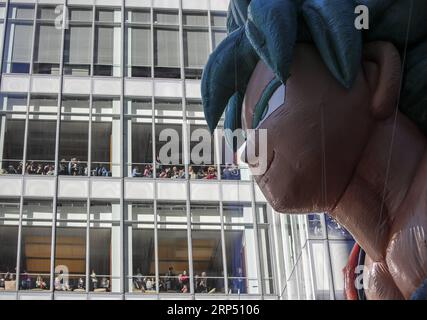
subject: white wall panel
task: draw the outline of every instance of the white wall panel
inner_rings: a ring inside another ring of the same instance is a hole
[[[223,201],[251,201],[250,183],[241,183],[231,182],[233,183],[226,182],[222,182]]]
[[[64,77],[63,81],[63,92],[66,94],[90,94],[90,90],[91,82],[90,78],[67,77],[66,77]]]
[[[95,179],[91,180],[91,199],[120,199],[120,179],[110,179],[106,178],[104,179]]]
[[[182,92],[181,81],[179,80],[173,81],[175,80],[155,80],[154,85],[154,95],[157,97],[182,97]]]
[[[51,177],[31,177],[27,176],[29,177],[25,177],[24,184],[24,195],[28,197],[53,197],[55,192],[54,188],[55,184],[55,178]]]
[[[94,1],[92,0],[68,0],[68,5],[93,5]]]
[[[182,5],[184,10],[208,10],[209,5],[208,0],[183,0]]]
[[[125,199],[128,200],[140,200],[153,199],[154,197],[154,182],[141,179],[139,180],[125,180]]]
[[[20,196],[22,188],[22,180],[20,177],[18,178],[10,176],[3,176],[1,177],[0,178],[0,196]]]
[[[187,80],[186,83],[186,97],[189,98],[196,98],[201,99],[201,82],[199,81],[192,81]]]
[[[60,88],[60,79],[61,78],[57,77],[34,76],[33,76],[31,80],[31,91],[34,93],[53,93],[57,94],[59,92]]]
[[[152,80],[142,79],[125,79],[125,96],[133,96],[137,97],[142,96],[147,97],[151,97],[153,93],[152,86]]]
[[[99,6],[111,6],[120,7],[122,4],[122,0],[95,0],[95,4]]]
[[[1,91],[4,92],[28,92],[29,90],[29,85],[30,81],[28,75],[21,75],[3,74],[2,76],[1,87]]]
[[[190,189],[191,191],[191,200],[204,201],[218,201],[220,200],[219,191],[219,182],[201,182],[191,181]]]
[[[158,199],[165,200],[185,200],[186,198],[186,182],[178,181],[172,182],[161,182],[159,181],[157,185],[157,191]]]
[[[226,11],[228,10],[229,0],[210,0],[211,4],[211,10]]]
[[[93,92],[94,90],[94,94],[105,95],[120,95],[121,93],[121,79],[115,78],[102,78],[98,79],[94,79],[93,86],[94,84]]]
[[[179,0],[153,0],[153,7],[156,8],[164,8],[169,9],[174,8],[178,9],[179,7]]]
[[[126,0],[125,5],[129,7],[151,7],[151,0]]]
[[[88,196],[89,184],[89,180],[82,178],[64,178],[60,177],[59,180],[58,192],[58,196],[62,198],[85,198]]]

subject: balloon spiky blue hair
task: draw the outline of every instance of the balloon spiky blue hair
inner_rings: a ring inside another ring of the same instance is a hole
[[[260,58],[273,71],[277,79],[285,84],[288,78],[294,49],[297,42],[307,42],[314,43],[318,49],[323,60],[333,76],[346,88],[351,88],[361,66],[363,42],[381,40],[392,42],[402,52],[404,48],[408,48],[408,63],[405,67],[405,77],[400,108],[427,133],[427,55],[427,45],[425,41],[427,34],[427,0],[421,0],[231,0],[227,20],[228,35],[210,56],[202,76],[202,96],[206,121],[211,131],[215,129],[225,110],[225,128],[233,130],[241,128],[241,115],[243,99],[248,82]],[[358,30],[355,26],[355,8],[359,5],[366,5],[369,10],[370,26],[368,30]],[[413,6],[410,21],[410,2]]]

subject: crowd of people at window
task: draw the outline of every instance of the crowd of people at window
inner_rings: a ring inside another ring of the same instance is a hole
[[[75,176],[87,176],[88,172],[87,164],[79,160],[75,156],[69,161],[63,159],[60,161],[58,175]],[[55,167],[53,163],[44,163],[40,162],[30,161],[25,166],[25,174],[30,175],[40,175],[53,176],[55,173]],[[97,163],[91,171],[91,176],[98,176],[109,177],[112,175],[108,165]],[[13,175],[22,174],[23,166],[23,162],[21,162],[16,166],[10,165],[0,170],[0,175]]]
[[[189,179],[196,180],[214,180],[218,179],[218,172],[216,166],[195,166],[191,165],[188,169],[188,173]],[[156,177],[162,179],[186,179],[184,166],[157,165],[156,173]],[[222,168],[221,179],[226,180],[240,180],[241,178],[240,171],[236,165],[227,165]],[[144,165],[142,170],[140,166],[135,166],[132,170],[132,178],[153,178],[153,165]]]
[[[185,269],[181,274],[176,274],[173,267],[170,266],[167,273],[162,277],[160,277],[158,286],[159,292],[178,293],[190,293],[190,278]],[[139,269],[137,269],[137,274],[133,280],[134,288],[136,291],[140,291],[144,293],[155,293],[157,288],[155,277],[144,277],[141,273]],[[217,288],[208,286],[208,280],[206,272],[203,272],[199,275],[195,275],[194,280],[195,293],[214,293]]]

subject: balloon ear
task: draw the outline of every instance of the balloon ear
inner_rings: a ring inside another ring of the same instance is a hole
[[[362,54],[362,35],[360,30],[357,30],[354,24],[355,18],[355,4],[353,1],[333,0],[306,0],[303,5],[302,9],[305,19],[310,30],[314,41],[324,61],[328,68],[334,76],[344,87],[349,88],[351,87],[358,73],[360,66]]]
[[[297,13],[297,7],[293,0],[252,0],[249,6],[248,13],[248,19],[246,23],[246,35],[259,56],[273,71],[279,80],[285,83],[289,76],[290,67],[292,60],[293,52],[297,37],[297,28],[298,24]]]
[[[239,28],[224,39],[210,56],[203,72],[201,84],[201,88],[205,117],[211,132],[213,132],[219,121],[231,97],[237,92],[245,92],[249,79],[253,72],[259,59],[245,35],[243,28]]]

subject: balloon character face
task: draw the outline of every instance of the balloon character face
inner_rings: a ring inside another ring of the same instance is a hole
[[[243,105],[242,122],[245,129],[266,129],[268,146],[267,171],[262,175],[256,177],[256,181],[270,203],[276,211],[290,213],[325,211],[331,210],[337,202],[347,186],[369,138],[375,119],[371,103],[376,89],[370,83],[371,79],[378,78],[378,68],[374,62],[365,63],[350,90],[346,89],[334,78],[326,67],[315,47],[307,44],[300,44],[296,48],[290,73],[291,75],[286,84],[279,87],[272,93],[268,104],[260,107],[259,100],[275,77],[273,73],[263,62],[259,62],[249,82]],[[255,117],[262,112],[256,108],[264,108],[264,117]]]

